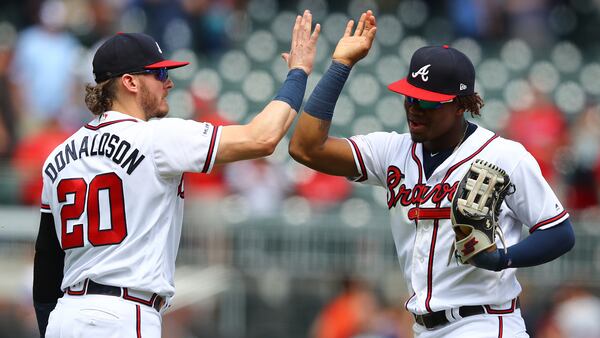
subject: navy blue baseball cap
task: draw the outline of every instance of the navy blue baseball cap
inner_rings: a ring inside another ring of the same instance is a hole
[[[117,33],[102,44],[96,52],[93,59],[93,71],[96,83],[99,83],[114,77],[120,76],[126,73],[130,73],[142,71],[146,69],[155,69],[164,68],[171,69],[181,67],[189,64],[189,62],[167,60],[163,57],[163,53],[159,45],[151,36],[141,33]]]
[[[446,45],[442,46],[429,46],[418,49],[413,55],[411,59],[408,76],[389,85],[387,89],[404,95],[423,100],[440,102],[452,100],[457,96],[461,96],[474,94],[475,76],[475,70],[473,65],[466,55],[459,51]]]

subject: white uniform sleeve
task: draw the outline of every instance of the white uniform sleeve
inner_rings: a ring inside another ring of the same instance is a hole
[[[42,172],[43,181],[43,185],[41,199],[41,204],[40,211],[43,213],[51,213],[51,192],[52,186],[48,181],[43,173]]]
[[[542,175],[539,165],[530,153],[525,151],[525,154],[514,170],[510,175],[510,180],[515,186],[515,190],[514,194],[506,196],[506,202],[509,207],[523,224],[528,227],[530,232],[540,229],[546,229],[560,223],[569,217],[566,211],[547,182]]]
[[[151,121],[153,133],[151,137],[152,139],[154,160],[159,173],[163,175],[178,175],[184,172],[196,172],[209,173],[213,166],[216,156],[221,131],[221,127],[216,127],[208,123],[199,122],[174,118],[163,118],[163,119]]]
[[[366,135],[361,135],[353,136],[347,140],[350,144],[354,155],[356,166],[359,172],[359,177],[349,178],[356,182],[362,182],[374,185],[387,186],[386,180],[387,164],[389,161],[387,160],[390,149],[393,145],[392,133],[376,132]]]

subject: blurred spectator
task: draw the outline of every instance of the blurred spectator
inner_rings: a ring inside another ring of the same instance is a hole
[[[129,11],[141,10],[144,15],[143,19],[144,27],[141,27],[146,33],[154,37],[163,49],[170,50],[183,47],[183,45],[173,46],[169,38],[179,40],[189,38],[189,28],[185,25],[181,26],[183,14],[181,6],[181,1],[161,0],[134,0],[129,2]],[[182,30],[167,32],[172,25],[179,25],[177,28]],[[201,0],[200,3],[206,2]]]
[[[354,337],[371,330],[377,309],[377,304],[376,299],[371,289],[365,282],[351,278],[345,278],[342,283],[342,291],[325,306],[317,318],[313,329],[315,338],[349,338]]]
[[[99,44],[92,50],[92,55],[101,43],[97,43],[106,37],[118,32],[117,25],[119,17],[119,12],[125,4],[118,1],[110,0],[90,0],[85,2],[89,11],[88,18],[90,26],[89,29],[78,35],[79,41],[85,46],[90,47]],[[91,58],[89,64],[91,65]],[[90,75],[91,73],[91,66],[90,68]]]
[[[48,0],[42,4],[40,12],[40,24],[26,29],[20,33],[16,44],[11,71],[11,79],[16,86],[16,106],[20,113],[21,127],[21,132],[29,133],[44,125],[48,120],[55,119],[68,126],[72,123],[64,117],[73,108],[73,103],[82,101],[80,96],[76,97],[75,93],[81,93],[83,86],[75,83],[75,74],[80,54],[80,45],[73,35],[64,29],[67,16],[67,9],[64,3],[58,0]],[[76,126],[70,125],[75,128],[80,127],[80,121],[76,121]]]
[[[39,206],[43,183],[42,180],[42,167],[46,159],[53,149],[66,140],[71,134],[65,131],[56,120],[49,120],[45,125],[36,132],[23,138],[16,148],[12,159],[13,167],[17,171],[20,182],[20,189],[21,195],[19,196],[21,203]]]
[[[10,156],[16,142],[16,114],[13,99],[11,95],[12,91],[8,77],[8,68],[12,55],[12,41],[5,41],[4,36],[0,42],[0,160]]]
[[[500,36],[502,32],[503,14],[502,2],[498,1],[464,0],[447,0],[446,5],[447,9],[457,31],[458,36],[466,36],[476,38],[494,38]]]
[[[374,323],[373,334],[366,337],[379,338],[413,338],[413,332],[412,327],[414,323],[414,319],[410,313],[401,307],[389,306],[383,308],[378,312]]]
[[[204,199],[205,198],[216,199],[224,197],[230,193],[226,180],[224,170],[227,165],[216,165],[211,171],[209,175],[197,173],[185,173],[185,188],[187,197]],[[197,121],[206,122],[210,123],[216,126],[222,126],[229,125],[232,123],[225,119],[218,114],[214,101],[201,99],[194,95],[195,112],[193,119]]]
[[[598,170],[600,162],[600,145],[598,141],[600,138],[600,112],[597,106],[593,106],[588,108],[579,115],[574,122],[571,127],[572,142],[571,146],[573,159],[570,161],[572,166],[568,168],[567,183],[567,195],[568,209],[575,211],[581,211],[591,208],[595,208],[599,206],[600,191],[599,178],[594,171]]]
[[[269,217],[277,215],[281,209],[282,202],[289,193],[291,189],[291,185],[290,180],[286,177],[284,169],[276,164],[270,162],[266,159],[259,159],[251,161],[244,161],[232,163],[225,167],[225,174],[226,180],[232,192],[238,193],[245,198],[251,214],[255,217]]]
[[[306,167],[299,167],[298,180],[296,187],[296,193],[310,202],[312,207],[318,209],[325,209],[336,205],[342,202],[348,198],[352,191],[352,185],[345,177],[327,175],[313,170]]]
[[[544,0],[509,0],[504,3],[507,16],[506,21],[507,32],[509,36],[521,39],[527,42],[532,48],[547,48],[553,39],[550,28],[548,24],[548,19],[550,11],[549,5],[553,2]]]
[[[588,290],[582,287],[572,286],[574,287],[566,286],[559,290],[555,295],[554,305],[547,314],[536,332],[536,337],[551,338],[600,338],[600,299]]]
[[[194,50],[202,54],[217,54],[229,47],[229,40],[225,32],[229,14],[233,11],[235,3],[242,3],[244,2],[229,0],[183,0],[182,5],[187,17],[187,21],[192,33],[193,39],[190,45]]]
[[[528,108],[511,112],[503,134],[508,138],[520,142],[535,158],[539,164],[543,175],[548,182],[552,185],[558,183],[557,173],[554,167],[554,160],[557,150],[568,143],[568,129],[563,115],[552,102],[549,101],[540,94],[537,94],[534,101]]]

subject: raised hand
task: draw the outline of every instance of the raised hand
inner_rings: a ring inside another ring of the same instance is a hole
[[[305,10],[302,16],[298,15],[296,19],[292,34],[291,48],[289,53],[282,53],[282,58],[287,62],[289,69],[297,68],[304,70],[308,75],[312,72],[316,51],[316,46],[320,31],[320,24],[317,23],[314,30],[311,35],[312,19],[312,15],[309,10]]]
[[[353,35],[352,32],[354,24],[354,20],[350,20],[347,24],[343,37],[339,41],[333,54],[333,60],[344,64],[351,67],[357,62],[366,56],[372,45],[376,32],[376,20],[371,10],[369,10],[362,14],[356,27]]]

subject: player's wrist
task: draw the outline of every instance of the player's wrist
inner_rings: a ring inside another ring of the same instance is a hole
[[[282,86],[274,98],[274,100],[282,101],[288,103],[292,109],[294,109],[297,113],[300,109],[305,93],[308,75],[303,69],[299,68],[292,68],[288,73],[287,77]]]
[[[476,267],[488,270],[495,271],[500,271],[506,267],[506,255],[504,254],[504,250],[497,249],[492,251],[483,251],[471,258],[469,262]]]
[[[345,83],[351,71],[351,67],[341,63],[333,61],[330,66],[313,91],[306,104],[305,111],[312,116],[327,121],[331,121],[333,117],[334,108]]]

